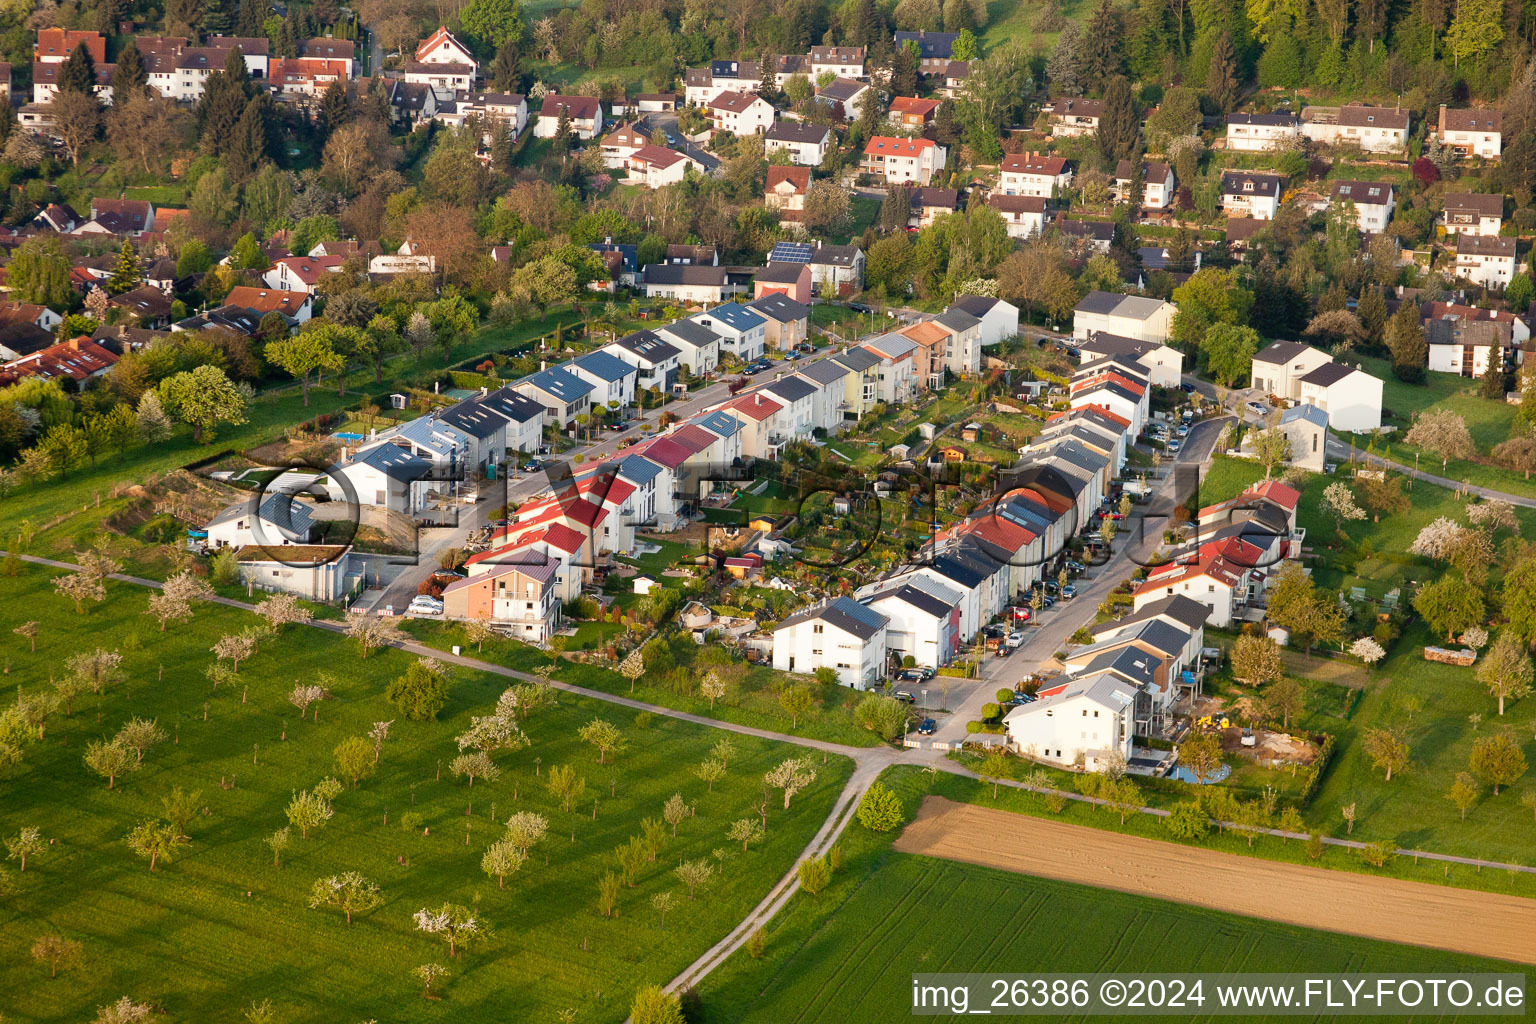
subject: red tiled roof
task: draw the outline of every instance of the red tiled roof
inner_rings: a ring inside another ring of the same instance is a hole
[[[934,148],[936,144],[931,140],[919,138],[915,139],[881,136],[871,136],[863,151],[866,156],[883,156],[914,157],[926,150]]]
[[[1017,173],[1056,176],[1062,174],[1068,165],[1065,158],[1034,153],[1007,155],[1002,162],[1002,171]]]
[[[225,304],[256,310],[262,313],[277,311],[291,317],[296,315],[299,310],[310,298],[309,293],[247,286],[238,286],[230,290],[225,299]]]
[[[783,408],[781,404],[758,393],[740,396],[734,400],[723,405],[723,409],[740,413],[755,421],[760,422],[767,419]]]
[[[89,338],[83,336],[60,342],[5,364],[4,368],[18,376],[38,376],[46,378],[58,378],[69,377],[77,381],[83,381],[95,374],[104,372],[117,362],[118,356]]]

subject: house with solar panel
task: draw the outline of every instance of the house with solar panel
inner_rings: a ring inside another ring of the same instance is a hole
[[[813,285],[818,295],[837,296],[851,294],[863,288],[865,255],[859,247],[850,245],[844,246],[823,244],[819,241],[809,242],[781,242],[775,244],[768,257],[769,262],[805,263],[810,265]]]
[[[765,317],[744,305],[733,302],[718,305],[687,318],[720,336],[722,352],[731,354],[746,363],[761,359],[765,351],[767,326]]]
[[[657,336],[679,350],[679,364],[687,370],[688,375],[698,377],[711,372],[718,366],[721,350],[721,337],[709,328],[692,320],[684,319],[656,329]]]
[[[542,405],[545,411],[544,423],[557,429],[574,429],[577,416],[590,412],[594,386],[563,367],[550,367],[512,384],[513,388]]]
[[[885,615],[847,597],[839,597],[822,605],[797,612],[784,620],[775,628],[773,638],[773,666],[777,671],[812,673],[822,667],[833,668],[840,684],[860,690],[874,688],[885,678],[887,662],[886,632],[889,621]]]
[[[636,366],[605,350],[596,350],[573,360],[564,367],[594,387],[591,398],[593,405],[620,410],[634,404],[638,374]]]
[[[634,367],[637,371],[634,386],[637,392],[651,391],[668,392],[678,379],[681,363],[681,352],[650,330],[640,330],[611,343],[600,350]]]
[[[352,458],[327,469],[329,497],[333,501],[355,501],[362,505],[371,505],[412,517],[425,508],[434,470],[432,463],[397,445],[385,443],[358,453]]]

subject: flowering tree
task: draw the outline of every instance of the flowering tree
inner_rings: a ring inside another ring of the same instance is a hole
[[[445,903],[435,910],[421,908],[414,916],[417,929],[426,933],[438,936],[448,943],[450,956],[457,956],[457,949],[461,946],[467,946],[482,935],[484,930],[478,917],[471,909],[457,904]]]
[[[1323,510],[1335,519],[1337,529],[1341,533],[1346,522],[1363,520],[1367,514],[1358,504],[1353,493],[1345,483],[1340,481],[1331,484],[1325,489],[1322,502]]]
[[[1374,639],[1370,637],[1363,637],[1356,640],[1349,649],[1349,653],[1358,658],[1367,665],[1374,665],[1385,656],[1385,649]]]

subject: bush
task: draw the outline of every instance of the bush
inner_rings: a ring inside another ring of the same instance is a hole
[[[1001,688],[996,691],[995,696],[996,700],[999,704],[1006,703],[1012,700],[1014,696],[1014,691],[1010,688]]]
[[[400,713],[411,720],[420,721],[433,720],[447,703],[449,691],[447,675],[440,669],[434,669],[419,661],[410,665],[405,674],[391,681],[386,690],[386,697]]]
[[[1305,846],[1306,853],[1310,859],[1317,860],[1322,857],[1325,847],[1321,833],[1313,830],[1310,834]]]
[[[1196,802],[1187,801],[1178,804],[1172,809],[1168,817],[1164,819],[1164,827],[1174,838],[1187,841],[1202,838],[1209,830],[1209,821],[1206,814]]]
[[[891,789],[881,782],[877,781],[872,784],[863,797],[856,812],[857,818],[861,824],[873,831],[882,833],[891,831],[900,826],[905,818],[901,800]]]
[[[232,586],[240,582],[240,569],[234,551],[230,549],[225,549],[217,554],[212,560],[210,568],[210,578],[214,584],[226,586]]]

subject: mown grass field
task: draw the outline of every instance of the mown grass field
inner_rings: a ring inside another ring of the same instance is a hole
[[[1240,971],[1508,971],[1509,964],[1273,923],[1126,894],[890,851],[889,836],[877,836],[854,823],[844,838],[845,861],[830,887],[816,897],[801,895],[769,927],[764,955],[759,961],[739,952],[700,986],[708,1024],[881,1024],[910,1015],[911,977],[917,972]],[[910,816],[929,778],[913,768],[897,768],[884,776],[902,795]]]
[[[724,732],[656,717],[640,723],[634,712],[566,695],[525,723],[532,747],[495,755],[503,775],[468,787],[447,770],[471,715],[488,713],[508,679],[456,669],[449,703],[436,722],[406,721],[384,698],[383,689],[411,660],[401,651],[378,652],[361,661],[351,640],[292,625],[240,668],[238,682],[213,691],[204,674],[213,641],[257,621],[236,608],[201,606],[192,622],[161,634],[145,611],[147,591],[109,583],[109,600],[80,616],[52,591],[49,572],[31,569],[8,583],[0,614],[0,656],[9,667],[6,685],[41,691],[69,653],[99,646],[122,651],[127,679],[47,720],[44,740],[28,746],[23,764],[0,769],[0,836],[35,825],[52,844],[20,874],[8,863],[17,892],[0,900],[0,1013],[24,1022],[86,1020],[102,1005],[125,994],[160,1007],[168,1020],[236,1021],[253,1000],[271,999],[278,1020],[297,1024],[375,1019],[402,1022],[548,1020],[573,1007],[580,1021],[622,1021],[637,986],[667,980],[734,925],[788,867],[827,813],[849,770],[848,762],[815,754],[818,779],[784,811],[774,795],[766,841],[745,854],[725,836],[730,822],[750,814],[763,771],[798,752],[788,745],[737,736],[729,774],[710,791],[691,772]],[[283,825],[290,795],[336,773],[332,751],[339,742],[393,718],[376,775],[335,798],[333,819],[290,847],[278,869],[263,839]],[[619,898],[616,919],[596,914],[597,880],[617,865],[612,853],[677,792],[697,809]],[[132,826],[161,814],[161,799],[175,786],[202,791],[188,846],[153,872],[122,841]],[[154,717],[169,736],[111,791],[81,760],[86,741],[111,737],[129,716]],[[502,834],[505,816],[521,809],[547,814],[551,833],[502,890],[480,868],[481,853]],[[413,913],[447,901],[477,906],[493,937],[451,959],[441,941],[414,929]],[[338,912],[306,906],[315,880],[352,869],[381,885],[386,903],[348,926]],[[35,939],[48,932],[83,942],[85,963],[54,980],[28,954]],[[628,748],[602,766],[575,731],[598,716],[621,728]],[[586,795],[566,813],[540,784],[552,765],[572,765],[587,782]],[[720,857],[715,882],[692,903],[670,869],[683,859],[715,858]],[[296,680],[313,681],[330,671],[332,696],[318,705],[318,722],[302,719],[285,698]],[[425,1000],[411,970],[430,961],[447,966],[441,1001]],[[683,900],[662,927],[649,897],[669,889]],[[12,629],[26,618],[43,622],[35,655]]]

